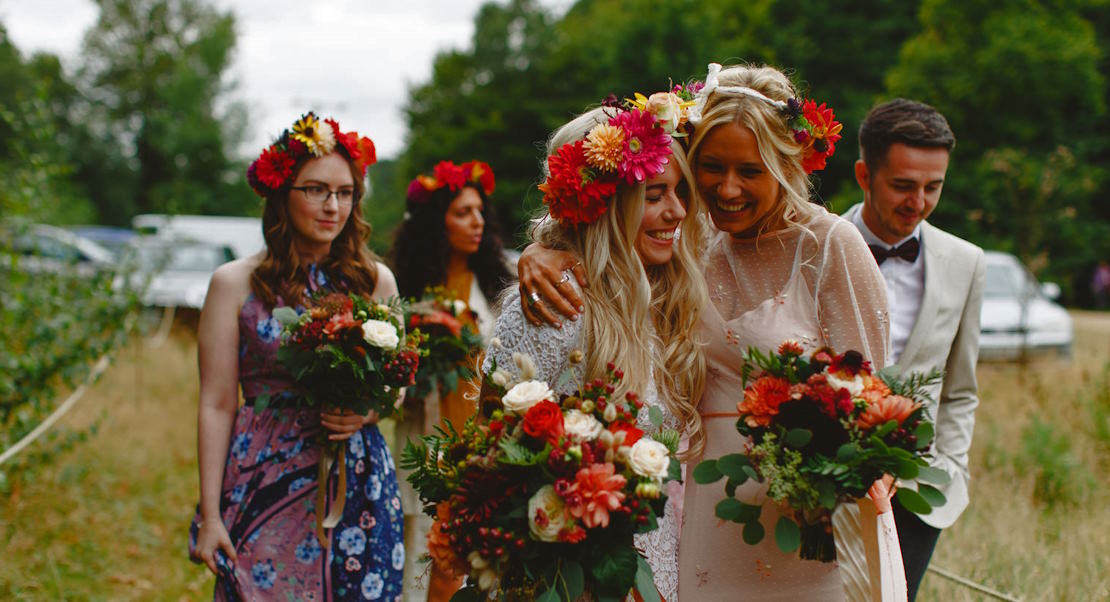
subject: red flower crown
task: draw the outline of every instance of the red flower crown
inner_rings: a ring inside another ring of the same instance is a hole
[[[686,111],[692,104],[692,94],[680,86],[675,86],[671,91],[655,93],[648,97],[636,93],[636,99],[627,99],[622,103],[612,94],[601,104],[619,111],[605,123],[596,124],[583,139],[565,144],[547,158],[549,176],[538,188],[544,193],[543,201],[548,207],[549,214],[566,227],[595,222],[607,211],[609,199],[613,196],[619,183],[636,184],[662,172],[669,159],[671,138],[684,136],[683,130],[686,120]]]
[[[470,161],[457,166],[452,161],[441,161],[433,168],[433,176],[419,175],[411,181],[407,189],[406,198],[409,203],[416,205],[420,205],[426,202],[434,192],[446,186],[451,192],[456,192],[469,183],[480,186],[486,196],[491,195],[495,188],[495,179],[494,172],[487,163],[479,161]]]
[[[359,136],[357,132],[342,132],[337,122],[331,118],[321,120],[311,111],[299,118],[291,130],[285,129],[274,143],[262,151],[261,155],[248,167],[247,174],[249,184],[258,195],[264,197],[291,184],[293,178],[292,168],[301,159],[307,157],[322,157],[335,150],[337,144],[342,146],[364,176],[367,167],[377,161],[374,143],[369,138]]]

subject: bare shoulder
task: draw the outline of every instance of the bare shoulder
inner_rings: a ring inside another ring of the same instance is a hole
[[[249,293],[250,289],[250,277],[261,261],[262,253],[234,260],[220,266],[213,274],[209,286],[208,297],[221,304],[230,304],[241,305]]]
[[[375,262],[377,274],[377,281],[373,292],[372,297],[376,299],[384,299],[398,294],[396,279],[392,271],[384,264],[380,262]]]

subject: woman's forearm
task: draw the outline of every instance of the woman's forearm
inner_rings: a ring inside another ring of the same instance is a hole
[[[231,434],[235,418],[234,408],[229,412],[223,408],[201,406],[198,415],[198,463],[200,478],[200,513],[203,521],[220,517],[219,504],[224,470],[227,461]]]

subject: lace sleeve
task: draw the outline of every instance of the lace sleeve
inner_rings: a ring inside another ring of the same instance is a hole
[[[889,353],[889,318],[885,283],[874,259],[858,230],[851,223],[830,215],[819,253],[815,293],[819,321],[826,343],[839,352],[850,349],[860,350],[877,368],[885,367]]]
[[[581,320],[564,320],[562,329],[549,326],[536,327],[530,324],[524,316],[520,303],[519,291],[514,290],[503,299],[499,316],[494,327],[493,335],[482,366],[483,372],[487,372],[495,360],[497,366],[517,376],[521,369],[514,363],[513,354],[527,355],[535,365],[537,372],[534,378],[547,381],[557,393],[572,394],[581,383],[581,374],[577,374],[559,387],[556,382],[570,364],[569,353],[580,345]]]

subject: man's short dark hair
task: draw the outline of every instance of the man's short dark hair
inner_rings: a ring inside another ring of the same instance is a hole
[[[868,114],[860,125],[859,134],[860,153],[869,170],[874,171],[881,167],[889,149],[893,144],[900,143],[913,147],[924,148],[943,148],[950,152],[955,147],[956,139],[945,117],[931,106],[920,102],[899,98],[875,106]]]

